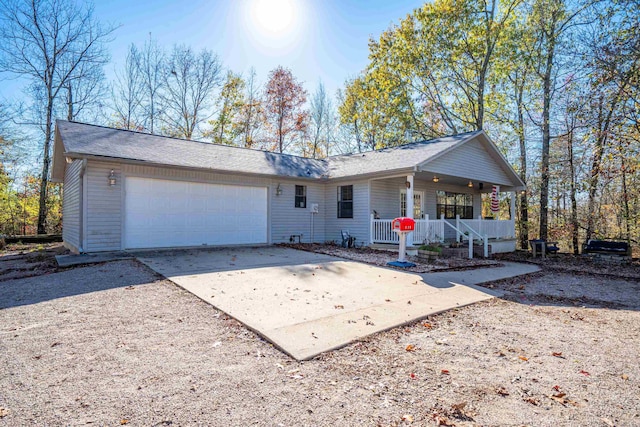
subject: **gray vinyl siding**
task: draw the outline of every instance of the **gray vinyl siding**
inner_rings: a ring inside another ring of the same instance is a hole
[[[325,227],[325,236],[327,241],[342,242],[341,230],[348,230],[351,236],[356,237],[356,245],[369,244],[370,221],[371,210],[369,200],[369,181],[365,180],[355,181],[344,180],[339,183],[330,183],[325,185],[325,198],[327,207]],[[337,218],[337,188],[343,185],[353,185],[353,218]]]
[[[268,231],[270,243],[288,242],[292,234],[303,234],[302,241],[309,242],[312,236],[310,207],[312,203],[318,203],[320,212],[313,217],[313,237],[316,242],[325,242],[325,219],[326,209],[324,184],[302,180],[273,180],[268,178],[187,170],[127,164],[123,164],[89,161],[86,173],[87,177],[86,202],[87,206],[86,237],[86,252],[92,252],[121,250],[124,230],[124,202],[123,183],[127,176],[213,183],[257,186],[268,187],[268,209],[270,218]],[[307,208],[294,208],[294,193],[296,185],[307,185]],[[118,181],[112,188],[108,184],[107,177],[113,168]],[[281,183],[282,195],[276,195],[277,183]]]
[[[381,219],[390,219],[398,217],[400,213],[400,193],[406,182],[406,178],[393,178],[381,180],[371,180],[371,212],[376,211]]]
[[[78,159],[73,161],[66,169],[64,178],[63,191],[63,240],[66,246],[74,252],[78,252],[81,245],[80,237],[81,217],[81,204],[82,200],[81,195],[81,177],[80,175],[83,161]]]
[[[477,141],[471,141],[464,145],[464,149],[459,149],[453,150],[426,164],[423,169],[434,173],[461,177],[481,182],[504,185],[513,185],[506,172],[500,168],[500,163],[489,154],[482,145],[481,142]]]
[[[121,165],[114,163],[108,163],[89,161],[85,174],[86,178],[84,191],[86,199],[85,232],[85,252],[92,252],[121,250],[121,231],[122,217],[121,213],[122,201],[122,181]],[[113,168],[117,180],[115,186],[108,186],[108,176]]]
[[[327,208],[325,197],[324,184],[305,181],[280,181],[282,195],[276,195],[276,189],[279,182],[274,181],[270,192],[271,206],[271,233],[272,243],[288,243],[291,235],[302,235],[301,242],[306,243],[311,242],[312,236],[314,242],[321,243],[325,241],[325,216]],[[306,208],[295,208],[295,185],[306,185]],[[319,213],[312,216],[310,208],[313,203],[318,203]]]
[[[377,211],[381,219],[391,219],[400,216],[400,194],[403,189],[406,179],[401,177],[371,181],[371,209]],[[473,194],[473,204],[474,218],[481,214],[482,199],[479,191],[470,189],[466,187],[436,183],[429,180],[423,180],[415,179],[414,184],[415,191],[421,191],[424,193],[423,208],[424,215],[428,215],[429,219],[437,219],[437,191],[441,190],[450,192],[468,194]],[[445,238],[455,238],[455,231],[449,227],[445,227]]]

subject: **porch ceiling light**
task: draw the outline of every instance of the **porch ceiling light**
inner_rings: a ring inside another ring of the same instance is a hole
[[[114,170],[112,169],[108,177],[108,182],[109,186],[115,186],[116,184],[116,178]]]
[[[469,188],[473,188],[473,182],[470,180],[467,185]]]
[[[434,183],[438,183],[440,179],[440,178],[434,175],[433,180]]]

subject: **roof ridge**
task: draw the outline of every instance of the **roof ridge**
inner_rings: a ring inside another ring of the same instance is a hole
[[[372,150],[350,153],[340,154],[326,157],[326,160],[329,160],[333,158],[345,157],[357,155],[364,155],[370,153],[374,153],[392,150],[402,147],[406,147],[411,145],[415,145],[431,143],[440,140],[447,138],[456,137],[469,136],[469,135],[482,132],[482,130],[475,130],[456,134],[446,135],[431,139],[427,140],[423,140],[410,142],[394,146],[390,146]]]
[[[254,152],[274,154],[280,156],[287,156],[317,162],[326,163],[326,159],[317,159],[286,153],[279,153],[266,150],[243,147],[203,141],[191,139],[173,137],[154,133],[150,133],[127,129],[116,128],[103,125],[91,124],[82,122],[57,119],[56,122],[56,127],[58,122],[67,123],[71,123],[79,125],[100,128],[108,130],[126,132],[144,136],[158,137],[170,140],[216,146],[217,147],[246,150]]]

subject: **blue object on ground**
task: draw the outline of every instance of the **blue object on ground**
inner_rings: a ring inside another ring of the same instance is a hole
[[[388,262],[387,265],[404,268],[414,267],[417,265],[416,264],[409,262],[391,261],[393,262]]]

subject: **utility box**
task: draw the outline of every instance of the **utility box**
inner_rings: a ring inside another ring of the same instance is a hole
[[[392,222],[392,231],[415,231],[415,220],[411,218],[407,217],[401,217],[395,218]]]
[[[311,213],[316,214],[320,213],[319,212],[319,204],[317,203],[313,203],[310,205],[310,209]]]

